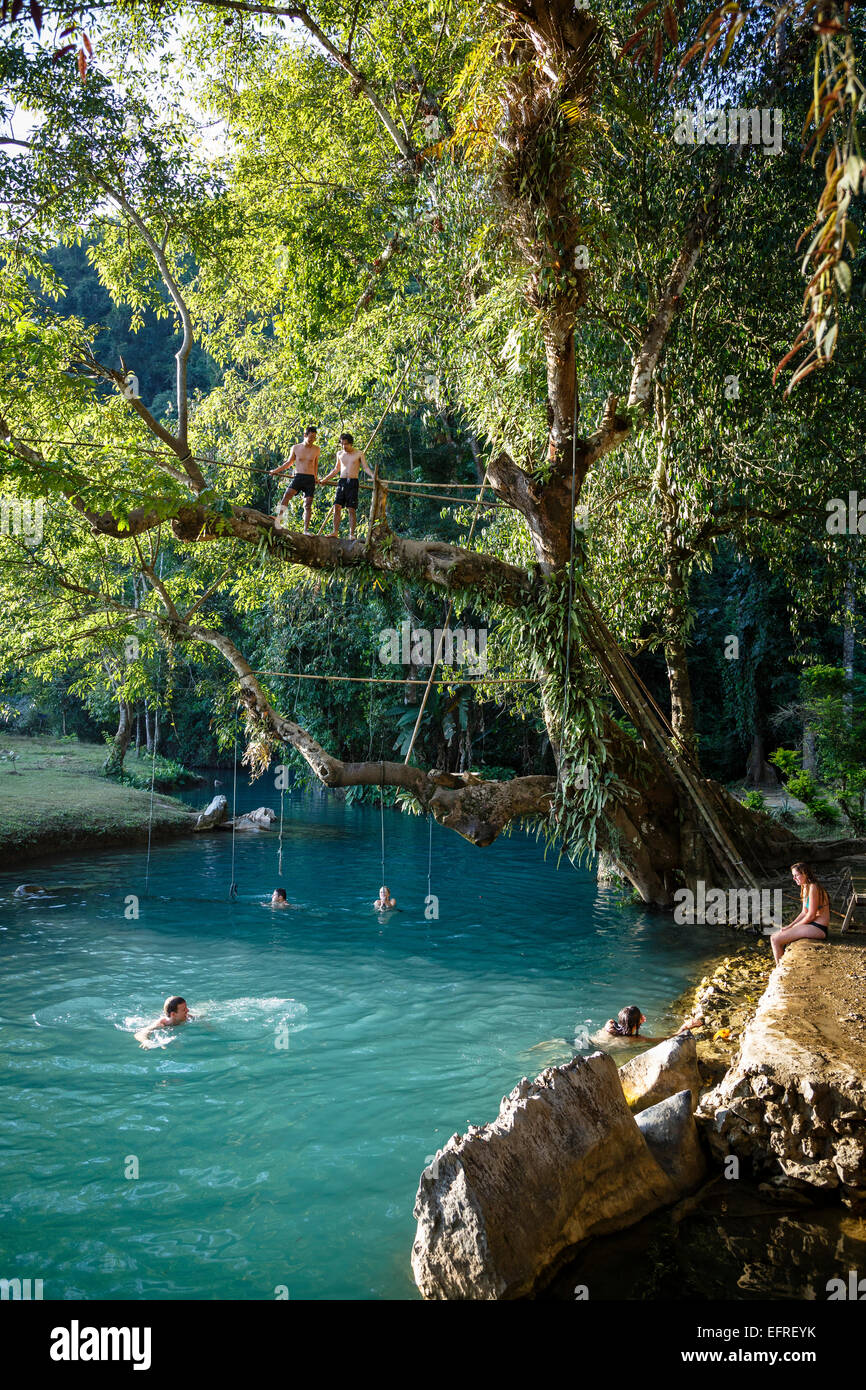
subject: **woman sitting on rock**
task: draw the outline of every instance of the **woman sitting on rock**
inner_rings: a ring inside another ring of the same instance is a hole
[[[809,939],[819,941],[827,941],[829,933],[830,901],[827,891],[814,877],[806,863],[795,863],[791,868],[792,876],[800,888],[802,906],[799,914],[790,924],[771,935],[770,940],[776,965],[778,964],[787,944],[798,939]]]

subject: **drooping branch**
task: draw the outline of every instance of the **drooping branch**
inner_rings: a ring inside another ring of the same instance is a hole
[[[350,56],[351,40],[354,33],[354,22],[347,51],[342,53],[313,18],[304,5],[273,5],[249,3],[244,0],[192,0],[193,3],[206,3],[208,8],[217,8],[244,13],[265,15],[296,20],[302,24],[319,45],[351,78],[354,89],[366,98],[401,154],[406,160],[413,160],[414,153],[410,143],[399,129],[366,76],[362,73]]]
[[[184,296],[169,266],[166,254],[166,240],[159,242],[153,237],[147,225],[124,193],[92,168],[88,173],[92,182],[106,194],[133,224],[153,257],[163,281],[180,317],[183,333],[181,345],[176,354],[176,385],[178,420],[177,444],[182,463],[196,492],[204,490],[204,479],[192,458],[188,443],[188,402],[187,375],[188,361],[193,343],[192,319]]]

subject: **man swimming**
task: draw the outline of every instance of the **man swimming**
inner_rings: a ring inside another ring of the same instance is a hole
[[[337,452],[337,466],[321,480],[323,484],[327,483],[339,474],[334,506],[334,528],[331,534],[336,537],[339,533],[342,507],[345,506],[349,514],[349,539],[355,539],[356,511],[358,501],[359,481],[359,468],[363,467],[368,477],[373,481],[374,475],[368,465],[363,451],[355,449],[353,436],[347,432],[340,436],[341,449]]]
[[[299,493],[304,494],[304,534],[310,535],[310,525],[312,502],[317,479],[317,472],[320,448],[316,443],[317,431],[316,427],[309,426],[305,429],[303,442],[293,445],[286,463],[268,472],[270,476],[276,476],[294,465],[294,474],[276,509],[276,520],[279,527],[285,517],[288,502]]]
[[[144,1047],[150,1034],[158,1029],[176,1026],[194,1018],[196,1016],[190,1013],[186,1002],[181,996],[170,996],[165,1002],[163,1009],[163,1015],[153,1023],[135,1033],[135,1037]]]
[[[270,905],[275,908],[285,908],[291,905],[287,902],[287,894],[285,889],[280,888],[276,888],[273,892],[272,896],[270,900]]]

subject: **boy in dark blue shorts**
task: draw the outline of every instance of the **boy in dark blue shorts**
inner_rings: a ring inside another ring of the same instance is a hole
[[[337,455],[337,466],[321,480],[322,484],[329,482],[339,473],[334,508],[334,528],[331,534],[336,537],[339,533],[342,508],[345,506],[349,514],[349,538],[353,540],[355,536],[359,483],[359,468],[363,467],[368,477],[373,481],[374,475],[368,465],[363,451],[355,448],[352,434],[344,433],[340,438],[340,450]]]

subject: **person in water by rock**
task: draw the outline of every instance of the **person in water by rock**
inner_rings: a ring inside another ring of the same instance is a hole
[[[791,873],[800,890],[802,906],[799,914],[790,924],[771,934],[770,939],[776,965],[780,961],[786,946],[796,939],[808,939],[822,942],[828,940],[829,932],[830,902],[828,892],[813,875],[808,865],[804,863],[796,863],[791,866]]]
[[[379,896],[373,905],[374,909],[381,911],[392,909],[396,907],[396,900],[391,897],[387,885],[381,885],[379,892]]]
[[[632,1004],[620,1010],[617,1020],[609,1019],[605,1025],[603,1032],[613,1036],[629,1037],[638,1036],[641,1025],[646,1024],[646,1018],[638,1007]]]
[[[171,996],[165,1000],[162,1016],[153,1023],[135,1033],[136,1039],[144,1046],[151,1033],[161,1028],[174,1027],[196,1017],[189,1010],[185,999],[179,996]]]
[[[656,1043],[667,1040],[663,1038],[648,1038],[640,1034],[640,1027],[646,1023],[646,1018],[636,1004],[624,1008],[620,1011],[616,1020],[609,1018],[601,1033],[600,1037],[639,1038],[643,1041]],[[699,1028],[704,1021],[698,1013],[684,1021],[678,1031],[677,1035]]]

